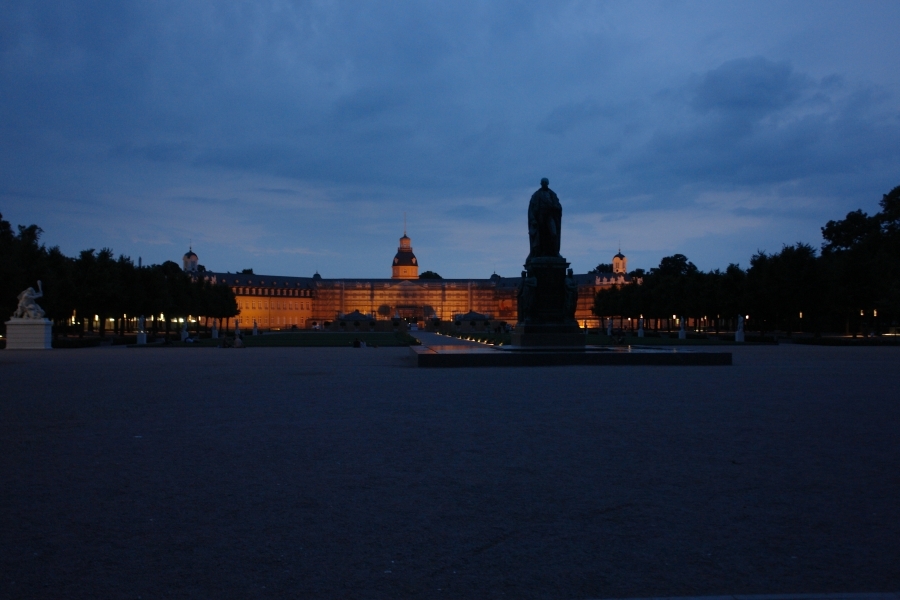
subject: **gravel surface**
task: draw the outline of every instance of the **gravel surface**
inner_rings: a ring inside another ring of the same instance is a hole
[[[19,598],[408,598],[583,598],[788,593],[895,592],[900,584],[900,348],[836,348],[785,345],[734,348],[734,367],[599,367],[415,369],[405,348],[98,349],[0,352],[0,597]]]

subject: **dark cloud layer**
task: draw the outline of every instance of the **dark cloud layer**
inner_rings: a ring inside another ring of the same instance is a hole
[[[541,176],[550,176],[574,228],[563,249],[583,270],[607,258],[619,238],[632,255],[649,263],[684,248],[722,249],[694,262],[708,268],[750,254],[760,245],[812,241],[823,220],[875,201],[900,180],[900,82],[888,67],[900,44],[889,34],[900,13],[893,3],[865,5],[679,3],[471,3],[271,2],[0,2],[0,212],[21,221],[38,222],[68,251],[103,245],[158,261],[177,256],[188,237],[207,253],[210,268],[233,269],[258,259],[277,272],[306,273],[318,265],[296,256],[316,256],[331,275],[375,275],[392,253],[401,213],[407,210],[423,266],[462,277],[490,269],[518,270],[523,204]],[[880,39],[883,47],[874,52],[865,39]]]

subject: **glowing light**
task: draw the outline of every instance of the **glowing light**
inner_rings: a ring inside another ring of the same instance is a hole
[[[803,315],[802,310],[799,314],[799,318],[802,319],[803,317]]]

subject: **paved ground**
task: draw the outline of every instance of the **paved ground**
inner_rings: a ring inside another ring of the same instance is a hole
[[[303,597],[334,598],[611,598],[748,594],[897,592],[900,586],[900,348],[823,348],[785,345],[775,347],[735,347],[734,367],[561,367],[537,369],[413,369],[405,349],[265,348],[244,350],[112,348],[42,352],[0,351],[0,598]]]

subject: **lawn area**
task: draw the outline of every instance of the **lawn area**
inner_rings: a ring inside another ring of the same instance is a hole
[[[361,333],[347,332],[336,332],[306,331],[304,332],[274,333],[254,336],[250,335],[244,335],[243,340],[246,347],[343,347],[351,346],[356,338],[370,346],[393,347],[415,345],[416,339],[404,333],[382,332],[365,332]],[[202,339],[195,343],[185,344],[176,341],[173,346],[217,347],[221,339]]]
[[[355,338],[365,342],[370,346],[392,347],[416,345],[417,341],[414,336],[405,333],[383,332],[325,332],[304,331],[300,332],[272,333],[255,336],[246,334],[243,339],[246,347],[344,347],[351,346]],[[643,346],[667,345],[672,346],[705,346],[734,345],[732,340],[694,339],[681,340],[667,336],[661,337],[650,337],[624,336],[624,345]],[[485,332],[483,333],[466,333],[448,334],[454,337],[496,345],[511,345],[511,333],[501,333]],[[604,334],[588,334],[586,340],[587,345],[606,346],[615,345],[615,340]],[[221,340],[213,339],[202,339],[196,342],[187,344],[174,342],[167,347],[217,347]]]
[[[660,345],[698,346],[719,345],[733,345],[734,341],[727,341],[708,339],[680,339],[667,337],[649,337],[625,336],[623,339],[625,345],[643,346]],[[615,345],[614,339],[604,334],[588,334],[587,339],[587,345]]]
[[[461,333],[452,333],[444,334],[461,339],[468,340],[497,345],[501,344],[506,345],[511,344],[511,334],[507,333],[479,332],[479,333],[472,332],[468,333],[465,332]]]

